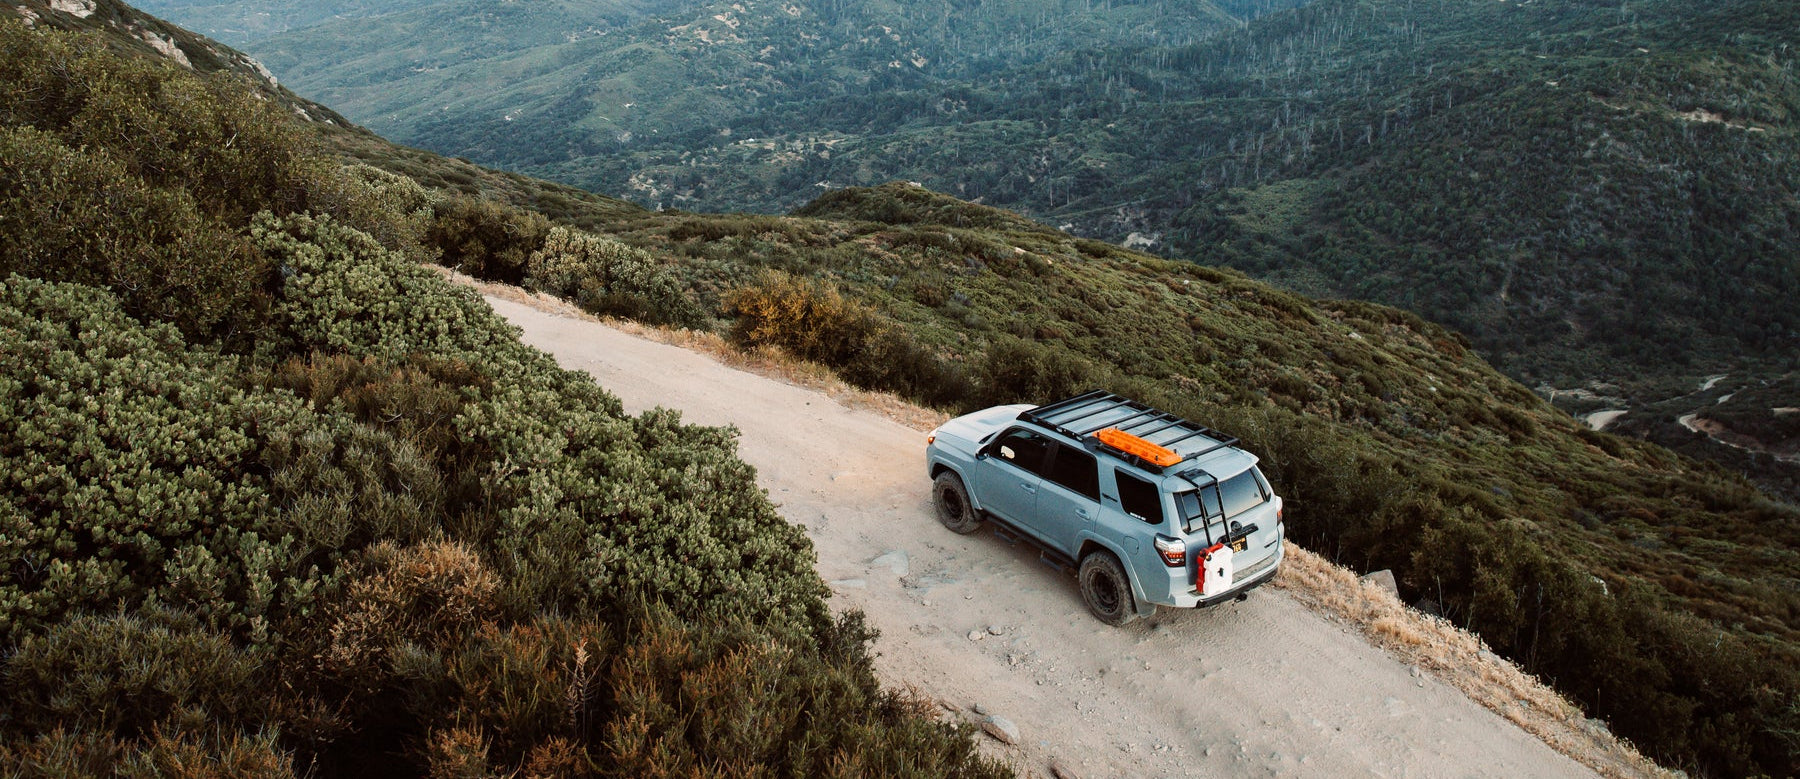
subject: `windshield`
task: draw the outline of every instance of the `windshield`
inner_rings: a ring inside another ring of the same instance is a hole
[[[1257,468],[1252,468],[1216,484],[1193,490],[1177,493],[1175,497],[1187,532],[1194,532],[1208,524],[1233,517],[1268,501],[1271,497],[1271,490]]]

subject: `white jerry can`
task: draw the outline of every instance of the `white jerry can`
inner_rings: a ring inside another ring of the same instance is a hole
[[[1206,551],[1200,559],[1201,596],[1209,598],[1224,594],[1233,584],[1235,570],[1233,562],[1233,553],[1228,546],[1220,545]]]

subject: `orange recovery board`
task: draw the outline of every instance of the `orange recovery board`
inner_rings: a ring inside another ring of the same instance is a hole
[[[1182,457],[1170,449],[1150,442],[1142,438],[1122,431],[1117,428],[1108,428],[1095,434],[1098,440],[1105,445],[1140,458],[1157,466],[1166,468],[1182,461]]]

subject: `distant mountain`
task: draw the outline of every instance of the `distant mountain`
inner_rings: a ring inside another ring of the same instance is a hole
[[[665,597],[676,618],[824,616],[821,586],[719,434],[680,427],[667,415],[620,418],[615,400],[520,349],[509,330],[416,264],[429,260],[563,294],[591,311],[689,325],[828,365],[847,380],[955,410],[1109,386],[1242,437],[1285,497],[1290,536],[1349,566],[1394,569],[1404,595],[1469,629],[1664,761],[1708,775],[1800,774],[1800,514],[1734,475],[1644,442],[1589,430],[1485,363],[1462,336],[1394,307],[1293,295],[1230,270],[1152,257],[905,182],[828,191],[787,217],[655,211],[392,144],[362,130],[302,119],[248,75],[196,78],[143,38],[143,16],[100,0],[83,16],[29,0],[26,31],[0,6],[0,265],[0,341],[0,433],[0,565],[1,763],[76,765],[142,758],[294,759],[323,773],[423,774],[429,765],[473,772],[558,774],[570,761],[618,774],[750,771],[749,762],[807,772],[840,754],[869,754],[931,774],[990,774],[954,732],[909,725],[912,708],[880,706],[858,624],[817,622],[800,645],[758,656],[791,664],[723,678],[719,706],[660,683],[747,646],[782,647],[751,634],[637,621],[619,593]],[[1718,405],[1718,426],[1792,421],[1775,382]],[[166,671],[231,670],[154,696],[129,669],[151,651]],[[727,742],[681,724],[778,715],[779,724]],[[584,672],[581,647],[660,676],[645,680]],[[767,731],[823,746],[778,753]],[[64,23],[98,32],[78,39],[41,32]],[[318,144],[378,167],[335,164]],[[497,689],[520,706],[487,707]]]
[[[555,2],[394,4],[254,42],[251,48],[301,88],[394,139],[661,207],[784,212],[832,188],[907,179],[978,202],[1005,206],[1077,233],[1205,263],[1229,265],[1309,294],[1369,299],[1408,308],[1469,334],[1478,349],[1514,377],[1543,390],[1612,383],[1641,405],[1716,372],[1788,373],[1800,362],[1800,145],[1794,120],[1800,111],[1800,6],[1785,0],[1485,3],[1438,0],[1321,0],[1311,3],[1112,2],[726,3]]]

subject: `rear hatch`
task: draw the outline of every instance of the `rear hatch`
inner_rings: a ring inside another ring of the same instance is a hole
[[[1184,489],[1178,489],[1174,495],[1177,512],[1176,524],[1188,549],[1196,551],[1190,557],[1190,586],[1195,585],[1200,557],[1215,544],[1226,544],[1232,549],[1233,584],[1245,583],[1264,573],[1276,560],[1282,531],[1280,527],[1281,501],[1254,465],[1230,476],[1216,479],[1209,474],[1188,472],[1181,474]]]

